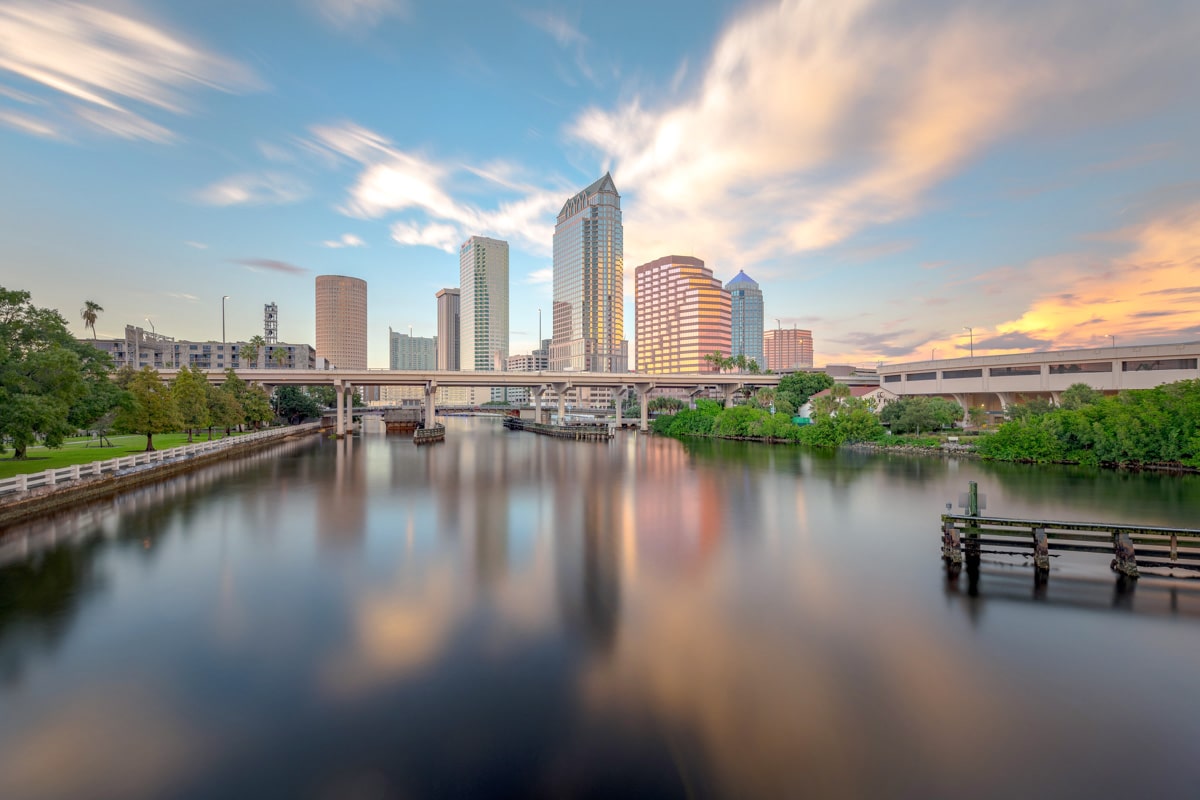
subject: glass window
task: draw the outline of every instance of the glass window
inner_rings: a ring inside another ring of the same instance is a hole
[[[1040,366],[1014,366],[1012,367],[995,367],[989,369],[989,376],[994,377],[1025,376],[1042,374]]]
[[[886,383],[893,383],[901,381],[901,375],[896,374],[894,375],[888,375],[884,376],[883,381]]]
[[[974,368],[976,369],[952,370],[943,371],[942,375],[944,379],[982,378],[982,368]]]
[[[922,372],[920,373],[911,373],[906,376],[906,381],[913,381],[936,380],[936,372]]]
[[[1105,362],[1073,363],[1066,364],[1051,364],[1049,368],[1049,374],[1103,373],[1112,372],[1112,362],[1107,361]]]
[[[1122,363],[1122,371],[1179,370],[1196,370],[1198,361],[1195,357],[1190,359],[1164,359],[1148,360],[1126,361]]]

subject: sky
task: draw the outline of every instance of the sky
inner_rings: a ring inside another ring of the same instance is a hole
[[[220,340],[224,294],[228,340],[261,334],[263,303],[277,302],[281,341],[314,343],[314,278],[321,274],[352,275],[368,282],[369,364],[386,368],[388,327],[430,337],[436,332],[436,290],[458,284],[458,246],[476,233],[510,242],[510,351],[527,353],[551,328],[551,247],[555,216],[566,199],[610,170],[622,198],[625,245],[625,331],[633,339],[635,266],[671,254],[698,256],[725,282],[744,269],[763,289],[767,325],[812,329],[817,363],[864,364],[1061,348],[1200,340],[1200,5],[1192,0],[795,0],[748,2],[422,2],[418,0],[119,0],[85,3],[50,0],[0,0],[0,287],[30,290],[36,305],[59,309],[82,337],[81,305],[100,303],[99,336],[118,336],[132,323],[181,339]]]

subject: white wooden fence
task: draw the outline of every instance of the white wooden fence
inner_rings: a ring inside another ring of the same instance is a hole
[[[220,439],[215,441],[198,442],[169,449],[138,453],[133,455],[54,469],[48,469],[39,473],[23,474],[0,480],[0,497],[14,493],[22,493],[35,488],[55,485],[61,482],[111,473],[120,474],[151,469],[156,465],[173,463],[248,443],[278,438],[302,432],[318,430],[322,425],[318,421],[295,426],[278,427]]]

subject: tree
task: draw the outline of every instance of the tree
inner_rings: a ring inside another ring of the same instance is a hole
[[[834,383],[829,389],[829,393],[816,398],[813,403],[813,417],[826,417],[833,416],[850,396],[851,392],[847,385]]]
[[[273,417],[274,413],[270,403],[270,397],[264,388],[257,384],[246,384],[242,395],[239,399],[242,405],[244,421],[248,425],[252,425],[257,431],[263,423],[269,423]]]
[[[0,288],[0,442],[11,441],[16,459],[27,458],[27,448],[41,438],[48,447],[60,447],[63,439],[75,430],[70,412],[90,393],[84,359],[89,353],[98,354],[89,359],[89,369],[104,364],[104,356],[92,346],[76,342],[68,330],[66,322],[57,311],[33,307],[29,292]],[[91,411],[81,410],[80,419]]]
[[[275,388],[273,401],[276,414],[294,423],[310,418],[319,417],[322,409],[312,395],[299,387],[287,385],[282,385]]]
[[[913,432],[918,434],[951,426],[962,417],[962,409],[957,403],[938,397],[914,396],[905,396],[887,404],[880,413],[881,422],[889,425],[892,432],[900,434]]]
[[[171,386],[179,412],[182,425],[188,431],[188,443],[192,443],[194,429],[209,427],[210,421],[207,388],[208,383],[206,374],[197,366],[181,368]]]
[[[243,367],[254,368],[259,368],[259,355],[265,351],[266,342],[262,335],[254,335],[241,349],[241,363]]]
[[[1051,400],[1044,398],[1032,398],[1019,403],[1010,404],[1006,411],[1006,417],[1010,420],[1024,420],[1046,414],[1054,409],[1054,405]]]
[[[748,362],[746,356],[740,353],[735,357],[733,359],[733,364],[739,372],[745,372],[748,368]]]
[[[1064,409],[1073,410],[1095,403],[1103,396],[1101,392],[1084,383],[1075,383],[1062,392],[1059,406]]]
[[[968,409],[967,414],[972,427],[981,427],[986,424],[987,416],[987,412],[985,408],[981,406],[973,406]]]
[[[275,362],[275,366],[280,369],[284,368],[287,362],[288,356],[287,350],[281,347],[276,347],[276,349],[272,351],[271,359]]]
[[[750,358],[748,361],[748,369],[751,374],[759,374],[762,372],[762,368],[756,359]]]
[[[85,329],[90,328],[92,329],[94,341],[97,338],[96,334],[95,325],[98,318],[98,314],[105,310],[95,301],[87,300],[81,310],[81,316],[85,325]]]
[[[235,393],[225,385],[218,386],[213,384],[207,384],[206,392],[210,417],[209,426],[209,439],[212,440],[212,426],[223,427],[228,436],[233,425],[241,424],[244,414],[242,407]]]
[[[726,359],[720,351],[715,351],[704,356],[704,361],[712,366],[715,372],[720,372],[726,367]]]
[[[797,372],[780,378],[776,397],[784,397],[791,402],[795,409],[801,408],[809,399],[813,395],[834,385],[833,379],[825,373]]]
[[[182,425],[178,406],[171,388],[162,381],[157,371],[147,365],[134,375],[130,382],[128,402],[119,412],[115,423],[118,428],[133,433],[144,434],[147,438],[146,452],[155,451],[152,439],[154,434],[179,430]]]

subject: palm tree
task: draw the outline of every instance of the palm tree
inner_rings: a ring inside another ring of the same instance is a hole
[[[739,353],[733,360],[734,364],[739,372],[744,372],[748,366],[746,355]]]
[[[248,366],[252,368],[258,368],[260,355],[264,355],[266,344],[264,337],[260,335],[255,335],[249,339],[247,345],[242,348],[242,354],[246,357],[245,360],[254,363],[247,364],[243,363],[243,366]]]
[[[288,352],[284,349],[280,347],[277,347],[272,353],[271,359],[274,361],[277,368],[283,368],[286,364],[288,356]]]
[[[715,371],[719,372],[726,367],[727,360],[719,351],[715,351],[704,356],[704,361],[711,365]]]
[[[90,327],[93,332],[93,338],[96,339],[96,332],[95,325],[98,318],[98,313],[105,311],[98,303],[88,300],[81,310],[81,317],[85,324],[85,330]]]

